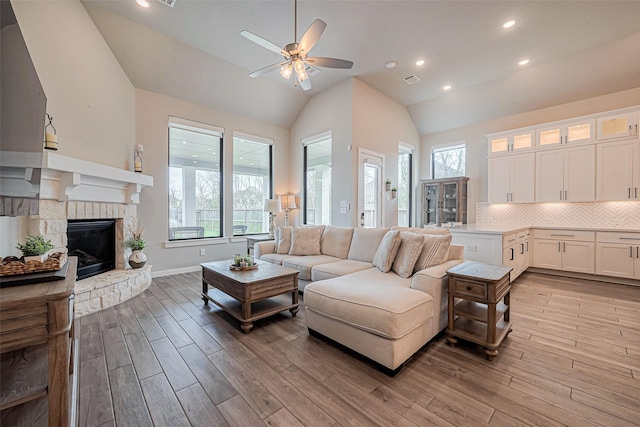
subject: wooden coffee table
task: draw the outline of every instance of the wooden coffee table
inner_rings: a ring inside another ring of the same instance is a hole
[[[293,269],[262,261],[256,260],[258,268],[244,271],[230,271],[231,259],[200,264],[202,268],[202,297],[206,305],[211,301],[220,307],[226,312],[240,321],[242,330],[247,334],[252,330],[254,321],[274,315],[288,309],[294,318],[299,309],[298,294],[298,271]]]

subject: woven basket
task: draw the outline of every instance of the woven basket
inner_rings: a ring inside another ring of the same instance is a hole
[[[24,262],[24,259],[13,256],[2,258],[0,264],[0,276],[7,276],[52,271],[56,271],[63,267],[67,260],[67,255],[63,252],[57,252],[52,254],[43,262],[35,260],[34,261]]]

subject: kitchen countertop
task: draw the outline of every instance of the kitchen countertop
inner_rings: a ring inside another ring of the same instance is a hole
[[[528,229],[542,229],[565,230],[604,232],[640,232],[640,229],[628,228],[594,227],[571,227],[563,226],[541,225],[505,225],[501,226],[497,225],[488,225],[466,224],[458,227],[448,228],[452,234],[459,233],[496,234],[503,234],[514,233]]]

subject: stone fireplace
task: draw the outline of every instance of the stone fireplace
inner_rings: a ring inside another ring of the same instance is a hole
[[[151,265],[135,270],[129,268],[127,260],[129,252],[120,245],[137,221],[137,205],[139,201],[139,194],[143,187],[153,185],[153,177],[81,160],[76,159],[51,152],[44,152],[43,168],[39,206],[39,215],[30,216],[28,222],[28,234],[41,234],[52,241],[57,251],[68,251],[68,240],[67,233],[69,221],[82,220],[113,220],[115,241],[115,269],[76,282],[75,301],[76,316],[81,316],[123,302],[145,290],[151,283]]]

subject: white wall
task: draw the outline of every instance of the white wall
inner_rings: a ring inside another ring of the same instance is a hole
[[[357,79],[353,79],[354,94],[353,99],[353,149],[357,154],[357,148],[366,148],[385,155],[385,170],[383,179],[389,178],[392,182],[392,187],[398,185],[398,153],[400,141],[416,147],[416,152],[413,157],[416,169],[418,168],[420,137],[417,129],[408,112],[407,108],[365,83]],[[388,200],[383,196],[384,215],[382,224],[386,227],[397,225],[397,198]],[[357,196],[358,174],[357,155],[352,163],[352,177]],[[352,214],[352,224],[358,224],[358,213],[353,209]]]
[[[385,178],[389,177],[397,186],[398,143],[401,141],[418,147],[420,141],[418,132],[405,107],[363,82],[355,78],[349,78],[343,82],[311,98],[296,120],[291,130],[291,191],[300,196],[302,191],[303,166],[302,162],[303,156],[302,139],[328,130],[332,131],[332,224],[338,226],[355,226],[359,224],[358,215],[358,148],[364,148],[384,154],[386,163]],[[397,200],[384,200],[384,225],[389,226],[397,224]],[[345,215],[340,214],[339,201],[348,201],[352,210]],[[300,221],[301,211],[295,210],[295,221]]]
[[[165,248],[164,244],[168,239],[168,117],[173,116],[208,124],[224,128],[223,153],[224,176],[225,235],[231,236],[232,212],[232,154],[233,132],[238,131],[274,140],[273,156],[274,160],[274,193],[286,193],[289,189],[289,131],[284,128],[197,105],[148,91],[136,90],[136,136],[138,143],[144,144],[143,161],[143,173],[154,177],[154,187],[142,189],[138,210],[138,215],[144,225],[144,238],[149,243],[145,251],[156,275],[159,272],[197,266],[201,263],[230,257],[235,253],[246,253],[246,242],[241,238],[236,238],[236,243],[228,243],[227,239],[218,239],[217,244],[201,244],[194,246],[175,248]],[[279,224],[283,222],[283,212],[276,217]],[[200,249],[206,249],[206,256],[199,256]]]
[[[47,99],[47,111],[54,119],[53,123],[57,130],[60,153],[85,160],[93,161],[120,168],[132,169],[132,155],[135,142],[135,105],[134,88],[82,5],[79,1],[14,1],[12,6]]]
[[[352,226],[350,215],[339,215],[339,200],[350,201],[354,212],[356,200],[352,188],[353,179],[351,174],[352,160],[355,155],[354,151],[348,152],[346,147],[352,143],[352,109],[353,79],[348,79],[312,97],[308,102],[297,118],[291,129],[290,164],[290,186],[289,191],[297,195],[299,209],[291,211],[290,224],[297,224],[301,223],[303,205],[301,199],[303,187],[303,148],[301,141],[305,138],[319,134],[326,131],[332,131],[332,191],[331,198],[332,224],[336,226]]]
[[[430,179],[430,155],[432,146],[462,141],[466,141],[466,176],[470,178],[469,182],[468,209],[468,222],[473,224],[476,220],[476,203],[487,201],[488,171],[487,153],[488,153],[486,134],[576,117],[632,106],[640,104],[640,88],[624,91],[520,114],[477,123],[472,125],[448,131],[421,136],[422,151],[420,161],[424,166],[421,171],[420,179]]]

